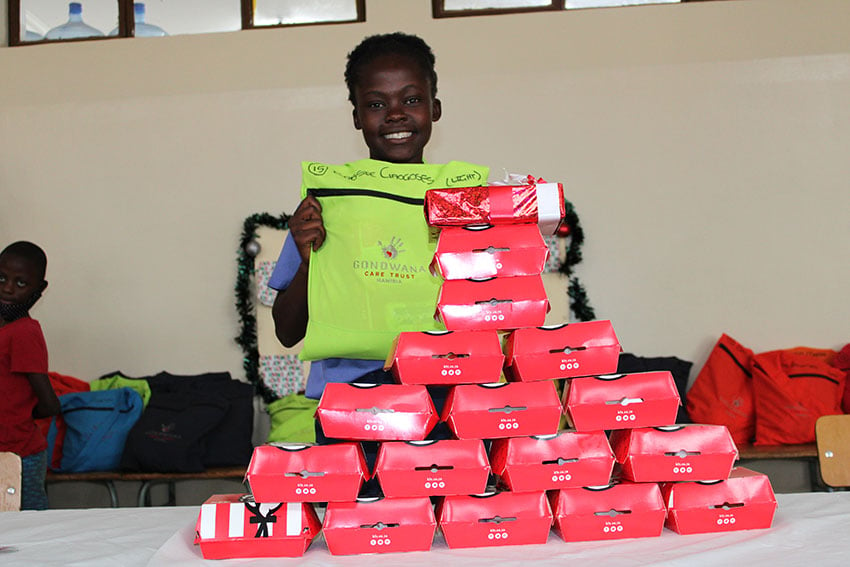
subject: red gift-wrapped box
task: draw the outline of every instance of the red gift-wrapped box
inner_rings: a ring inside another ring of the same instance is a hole
[[[667,483],[660,487],[668,510],[666,526],[679,534],[719,532],[770,528],[777,503],[768,476],[742,467],[733,469],[728,479],[722,481]]]
[[[485,330],[490,329],[503,330],[542,325],[550,306],[541,275],[494,278],[482,280],[446,280],[441,287],[437,304],[437,314],[448,330]]]
[[[454,386],[449,393],[443,411],[442,417],[458,439],[493,439],[507,437],[556,434],[558,430],[562,408],[555,385],[551,382],[530,382],[526,383],[507,383]]]
[[[390,370],[399,382],[405,384],[447,385],[496,382],[500,379],[504,358],[498,331],[494,330],[463,330],[457,331],[404,332],[399,334],[390,350],[385,368]]]
[[[709,481],[727,479],[739,454],[726,426],[717,425],[690,424],[673,426],[632,429],[623,429],[612,431],[609,440],[617,461],[622,465],[623,478],[637,482]]]
[[[430,499],[426,497],[417,498],[363,498],[350,502],[336,502],[328,504],[324,518],[322,531],[330,553],[336,555],[423,551],[430,550],[436,529],[436,520]]]
[[[261,502],[294,502],[298,501],[315,502],[346,501],[355,500],[364,481],[369,475],[361,445],[353,442],[327,445],[294,444],[264,445],[255,447],[246,474],[246,480],[255,499]]]
[[[490,467],[482,440],[464,440],[415,441],[407,442],[385,442],[379,447],[375,468],[375,474],[385,495],[389,497],[416,496],[438,496],[480,493],[486,490]]]
[[[425,211],[427,223],[431,226],[439,227],[464,226],[478,224],[501,224],[536,223],[544,234],[553,234],[565,215],[563,186],[559,183],[535,182],[532,177],[526,185],[494,185],[475,187],[465,187],[430,189],[425,193]]]
[[[592,376],[615,373],[618,367],[619,356],[621,348],[610,321],[606,320],[590,321],[539,327],[519,328],[509,334],[505,342],[506,362],[506,375],[510,380],[523,381],[556,379],[583,376]]]
[[[495,492],[477,495],[447,496],[438,504],[437,515],[440,528],[450,549],[546,543],[551,529],[552,521],[552,513],[544,491],[538,492]]]
[[[670,425],[675,423],[680,400],[672,374],[668,371],[644,372],[568,379],[564,395],[565,409],[571,423],[578,431],[609,430]]]
[[[598,487],[569,488],[550,493],[551,503],[555,520],[554,525],[555,531],[564,541],[572,542],[660,536],[663,530],[666,512],[659,485],[654,483],[640,483],[622,482]]]
[[[425,385],[328,383],[325,388],[316,412],[325,435],[330,438],[357,440],[424,440],[439,420],[432,400]]]
[[[321,524],[311,503],[255,503],[249,494],[212,495],[201,507],[196,527],[195,543],[199,544],[204,559],[213,559],[277,557],[301,557],[320,530]]]
[[[479,226],[456,228],[445,228],[440,232],[434,257],[431,266],[432,271],[449,280],[478,278],[539,275],[543,272],[549,251],[538,227],[532,224],[517,224],[497,226]]]
[[[518,492],[589,486],[606,485],[610,482],[614,461],[614,456],[604,431],[586,432],[562,431],[555,435],[520,437],[493,440],[490,452],[490,461],[494,473],[500,476],[502,483],[511,490]]]

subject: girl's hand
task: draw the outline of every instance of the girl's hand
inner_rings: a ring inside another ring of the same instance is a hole
[[[289,229],[300,253],[304,265],[308,264],[311,250],[318,250],[323,243],[326,235],[321,212],[321,205],[313,195],[308,194],[298,207],[295,212],[289,220]]]

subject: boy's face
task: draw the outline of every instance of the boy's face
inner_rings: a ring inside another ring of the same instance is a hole
[[[422,163],[424,147],[430,139],[432,123],[440,119],[441,113],[441,102],[432,96],[430,80],[418,63],[406,56],[390,54],[379,57],[362,67],[354,89],[355,101],[353,115],[355,128],[361,130],[366,144],[370,151],[370,158],[395,163]]]
[[[32,262],[13,254],[0,255],[0,303],[9,305],[27,303],[34,293],[42,291],[47,285]]]

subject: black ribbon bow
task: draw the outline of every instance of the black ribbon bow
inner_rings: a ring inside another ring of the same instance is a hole
[[[269,523],[277,523],[277,518],[274,513],[281,508],[282,504],[279,504],[268,511],[267,515],[263,515],[260,509],[260,504],[245,502],[245,506],[248,511],[251,512],[252,516],[249,520],[249,523],[254,524],[259,524],[257,531],[254,536],[256,538],[265,537],[269,537]]]

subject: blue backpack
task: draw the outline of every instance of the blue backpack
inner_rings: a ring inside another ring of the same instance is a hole
[[[126,387],[109,390],[70,393],[59,397],[61,405],[61,412],[67,428],[64,439],[59,472],[109,471],[118,469],[128,433],[138,420],[143,410],[142,397],[134,390]],[[48,454],[52,454],[57,432],[55,419],[51,424],[48,434]]]

